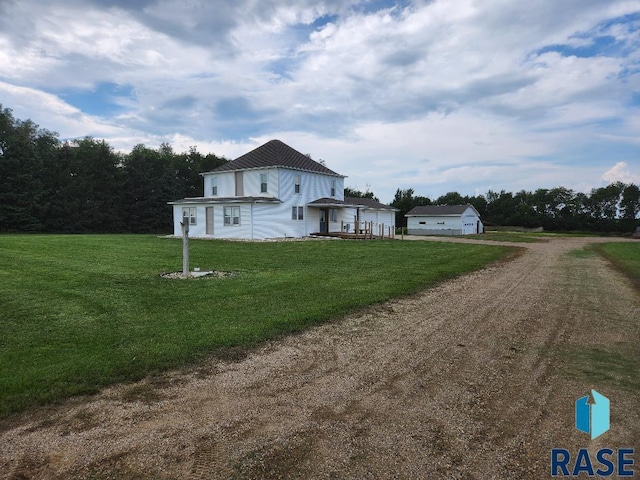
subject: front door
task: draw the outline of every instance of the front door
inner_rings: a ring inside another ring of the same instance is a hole
[[[213,235],[214,231],[213,224],[214,215],[213,214],[213,207],[206,207],[206,234],[209,235]]]
[[[327,216],[328,211],[324,209],[320,209],[320,233],[326,233],[328,232],[327,227],[327,220],[328,214]]]

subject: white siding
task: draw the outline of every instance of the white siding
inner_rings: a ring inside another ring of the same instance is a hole
[[[285,203],[299,204],[294,202],[302,202],[301,204],[306,204],[311,202],[320,198],[331,198],[331,191],[332,181],[336,181],[336,194],[333,198],[337,200],[344,200],[344,179],[341,177],[336,177],[322,174],[305,172],[281,168],[278,169],[279,187],[276,196]],[[295,193],[295,176],[300,175],[301,182],[299,195]]]
[[[205,206],[201,205],[173,205],[174,213],[174,235],[181,236],[182,234],[181,224],[182,220],[183,208],[196,208],[196,225],[190,224],[189,227],[189,237],[200,237],[205,236],[206,216]]]
[[[197,207],[197,224],[190,226],[190,237],[206,237],[206,207],[213,207],[213,238],[229,238],[260,239],[284,237],[302,237],[319,231],[319,208],[307,207],[307,204],[321,198],[331,197],[332,184],[335,180],[335,200],[343,200],[344,178],[281,168],[243,170],[244,197],[276,197],[283,203],[266,204],[262,203],[241,203],[217,204],[207,203],[205,199],[199,204],[174,205],[174,235],[181,235],[182,207]],[[221,173],[209,173],[204,176],[204,197],[212,197],[212,178],[217,177],[217,197],[235,197],[235,172],[223,172]],[[241,206],[240,226],[224,226],[224,206]],[[292,206],[302,206],[304,210],[304,220],[292,220]],[[261,192],[261,179],[260,174],[268,174],[268,189],[266,193]],[[330,231],[339,231],[341,216],[339,210],[338,221],[329,223]],[[300,193],[295,192],[295,175],[300,175]]]
[[[234,172],[220,172],[222,173],[210,174],[206,174],[204,177],[204,196],[209,197],[213,196],[212,194],[213,178],[216,177],[218,190],[217,197],[231,197],[235,196],[235,177]]]
[[[413,234],[436,234],[454,235],[475,234],[478,228],[478,221],[480,234],[483,230],[483,224],[472,208],[468,208],[460,215],[421,216],[412,216],[407,218],[407,223],[408,233]]]
[[[270,169],[264,169],[248,170],[244,172],[244,196],[257,197],[277,197],[279,179],[278,181],[278,170],[274,168]],[[267,192],[261,192],[261,175],[267,175]]]

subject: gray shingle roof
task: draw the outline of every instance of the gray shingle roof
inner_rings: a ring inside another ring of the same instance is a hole
[[[375,200],[367,198],[351,197],[345,197],[343,201],[325,197],[326,198],[321,198],[311,202],[307,205],[330,206],[359,207],[363,207],[373,209],[398,210],[393,207],[381,203]]]
[[[334,176],[343,177],[320,163],[315,161],[279,140],[272,140],[251,151],[211,171],[212,172],[234,171],[246,169],[273,167],[284,167],[299,170],[320,173]]]
[[[193,197],[187,198],[167,203],[170,204],[212,204],[235,203],[283,203],[278,198],[268,197],[251,197]]]
[[[320,198],[308,203],[307,205],[320,206],[344,206],[346,202],[332,198],[326,197],[322,197],[324,198]]]
[[[469,204],[464,205],[448,205],[442,206],[438,205],[420,206],[415,207],[408,212],[405,216],[430,216],[453,215],[459,215],[463,213],[469,207],[473,208],[473,206]]]
[[[360,205],[364,206],[368,208],[376,209],[393,210],[398,210],[393,207],[383,204],[378,201],[369,198],[351,197],[345,197],[345,203],[351,205]]]

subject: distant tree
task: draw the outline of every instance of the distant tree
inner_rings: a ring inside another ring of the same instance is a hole
[[[23,121],[14,119],[11,110],[0,106],[0,186],[0,228],[4,231],[43,231],[42,220],[48,197],[45,173],[43,167],[55,153],[59,141],[55,133],[41,128],[30,120]]]
[[[402,226],[406,225],[406,220],[405,215],[413,208],[417,206],[423,206],[432,204],[431,200],[427,197],[419,196],[414,196],[414,190],[410,188],[403,190],[398,187],[393,200],[390,205],[400,211],[396,212],[396,226]]]
[[[529,204],[531,197],[530,193],[523,191],[514,194],[503,190],[499,193],[489,190],[487,197],[486,220],[488,224],[505,225],[522,225],[529,211]]]
[[[125,229],[122,212],[123,171],[120,167],[121,158],[104,140],[99,141],[87,137],[63,145],[57,149],[56,156],[44,167],[48,172],[49,198],[44,224],[47,231],[62,232],[117,232]]]
[[[636,220],[640,215],[640,188],[634,184],[629,184],[624,187],[622,191],[622,198],[620,203],[620,207],[622,214],[622,218],[630,220]]]
[[[203,192],[203,179],[200,174],[204,172],[210,171],[228,162],[228,160],[210,153],[205,156],[198,152],[195,146],[191,146],[188,153],[174,154],[172,163],[175,174],[178,181],[178,198],[202,196]]]
[[[175,153],[169,144],[162,144],[157,150],[138,145],[128,154],[118,154],[103,140],[96,140],[90,137],[61,144],[57,134],[41,128],[30,120],[16,120],[11,110],[0,105],[0,231],[101,232],[165,232],[171,229],[172,214],[167,202],[186,197],[203,195],[201,172],[211,171],[229,160],[212,154],[201,155],[194,146],[185,153]],[[463,196],[456,192],[449,192],[435,200],[438,205],[472,204],[487,224],[537,226],[552,230],[578,230],[629,231],[634,228],[640,215],[640,190],[639,185],[616,182],[604,187],[595,188],[588,194],[571,190],[562,186],[549,189],[541,188],[531,192],[523,190],[516,193],[489,190],[486,195]],[[429,205],[433,202],[427,197],[415,195],[414,189],[398,189],[390,206],[397,208],[396,225],[405,225],[407,212],[416,206]],[[345,196],[377,199],[372,192],[346,187]]]
[[[616,182],[604,187],[592,189],[590,197],[591,199],[590,205],[592,210],[592,216],[595,221],[592,228],[599,230],[603,230],[608,231],[615,230],[619,211],[619,207],[622,199],[622,195],[625,185],[620,182]]]
[[[123,209],[128,231],[136,233],[163,232],[170,231],[172,211],[167,202],[178,199],[178,194],[183,188],[177,178],[173,169],[173,149],[167,144],[162,144],[158,150],[154,150],[142,145],[138,145],[133,148],[132,152],[124,157],[123,171],[125,179],[124,184],[124,204]]]
[[[487,202],[486,198],[482,195],[476,195],[478,196],[466,197],[467,201],[466,203],[473,205],[480,215],[481,219],[485,216],[487,211]]]
[[[363,192],[359,190],[348,187],[344,187],[344,196],[346,197],[363,198],[367,198],[372,199],[376,201],[380,200],[374,196],[373,192],[369,191]]]
[[[463,197],[457,192],[448,192],[438,198],[435,202],[436,205],[463,205],[468,203],[467,198]]]

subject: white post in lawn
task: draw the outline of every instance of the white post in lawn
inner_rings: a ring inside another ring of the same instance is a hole
[[[189,276],[189,239],[188,235],[189,231],[189,217],[183,217],[183,222],[181,222],[182,229],[183,247],[183,274],[185,278]]]

